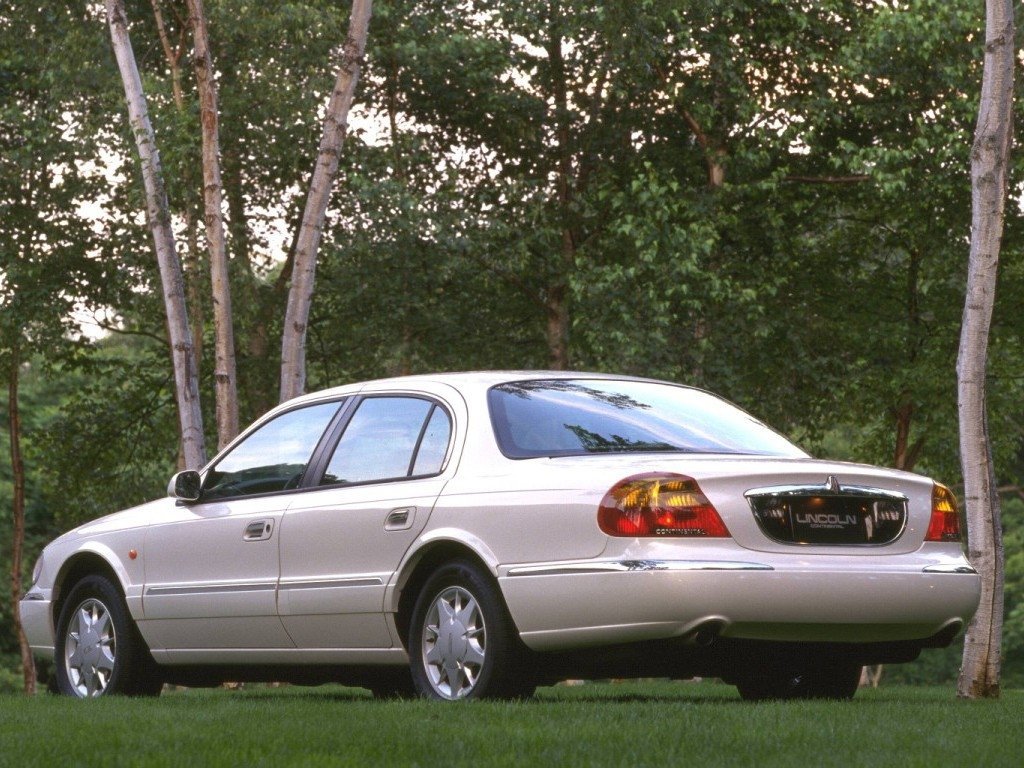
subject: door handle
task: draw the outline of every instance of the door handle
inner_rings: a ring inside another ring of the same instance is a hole
[[[257,520],[247,524],[244,531],[243,538],[244,541],[257,541],[266,540],[270,538],[272,534],[273,524],[272,520]]]
[[[391,510],[387,516],[384,527],[385,530],[392,531],[409,529],[412,525],[416,509],[415,507],[404,507]]]

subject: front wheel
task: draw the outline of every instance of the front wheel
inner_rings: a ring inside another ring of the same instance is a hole
[[[162,687],[155,664],[131,619],[119,590],[105,576],[93,575],[84,578],[74,586],[63,606],[57,623],[55,664],[57,687],[60,693],[81,698],[91,698],[112,694],[139,695],[157,695]]]
[[[419,695],[429,698],[451,700],[500,697],[524,697],[532,695],[535,686],[527,666],[527,651],[520,641],[497,588],[487,574],[470,562],[457,561],[441,567],[431,575],[419,593],[412,615],[409,650],[412,663],[412,678]]]

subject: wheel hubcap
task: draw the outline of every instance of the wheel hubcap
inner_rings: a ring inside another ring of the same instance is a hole
[[[467,697],[477,684],[485,660],[486,646],[486,630],[482,614],[474,597],[465,588],[455,586],[445,589],[434,600],[425,619],[422,646],[425,671],[432,687],[442,698],[455,699]]]
[[[73,614],[68,626],[64,652],[65,665],[72,690],[78,696],[84,698],[102,695],[110,681],[115,666],[116,638],[109,612],[105,605],[98,600],[91,598],[82,603]]]

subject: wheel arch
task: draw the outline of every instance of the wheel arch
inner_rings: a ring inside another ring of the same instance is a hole
[[[52,602],[52,619],[54,628],[68,594],[81,579],[91,575],[99,575],[109,579],[113,585],[125,595],[125,582],[109,555],[98,547],[83,549],[68,557],[61,566],[54,581]]]
[[[386,599],[386,611],[395,613],[395,624],[403,647],[408,649],[409,623],[415,602],[421,588],[430,576],[440,565],[458,559],[467,560],[474,563],[493,580],[497,593],[504,599],[497,578],[497,559],[488,547],[474,537],[451,535],[433,537],[425,542],[406,559]]]

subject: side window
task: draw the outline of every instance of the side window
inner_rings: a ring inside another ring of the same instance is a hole
[[[445,410],[435,406],[424,431],[412,470],[412,476],[425,476],[439,473],[446,455],[451,432],[450,418]]]
[[[325,485],[358,483],[405,478],[439,473],[446,452],[451,431],[449,418],[444,410],[430,401],[420,398],[383,396],[367,398],[361,402],[344,432],[332,456],[321,484]]]
[[[318,442],[340,406],[340,402],[331,402],[301,408],[284,413],[262,426],[234,448],[213,467],[204,483],[203,500],[277,492],[296,487]]]

